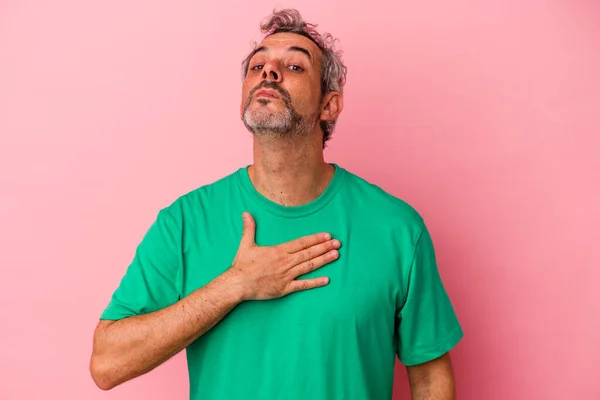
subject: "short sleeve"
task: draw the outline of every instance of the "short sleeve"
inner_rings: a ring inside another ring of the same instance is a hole
[[[100,319],[117,320],[128,317],[153,312],[171,305],[180,299],[181,266],[181,226],[165,208],[159,212],[157,217],[144,236],[137,248],[134,256],[112,297],[108,305],[101,315]]]
[[[397,353],[400,360],[404,365],[409,366],[420,364],[438,358],[453,348],[463,338],[463,332],[441,279],[437,266],[433,244],[428,229],[424,225],[414,249],[413,261],[408,273],[405,299],[397,311]]]

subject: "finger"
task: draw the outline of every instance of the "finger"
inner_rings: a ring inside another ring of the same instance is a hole
[[[307,249],[295,253],[295,263],[296,265],[310,260],[314,258],[322,255],[331,250],[338,249],[341,245],[340,240],[332,240],[326,242],[315,245]]]
[[[242,213],[243,221],[243,230],[241,242],[242,243],[249,246],[251,245],[255,245],[255,222],[251,214],[247,212]]]
[[[302,275],[315,270],[335,260],[340,256],[337,250],[333,250],[315,258],[313,258],[300,264],[294,269],[294,273],[298,276]]]
[[[322,243],[326,241],[331,239],[331,235],[328,233],[320,233],[316,234],[302,237],[286,243],[284,243],[280,246],[287,252],[291,254],[299,251],[307,249],[317,244]]]
[[[287,294],[300,291],[307,290],[324,286],[329,283],[329,278],[325,277],[321,277],[319,278],[296,280],[293,281],[289,284]]]

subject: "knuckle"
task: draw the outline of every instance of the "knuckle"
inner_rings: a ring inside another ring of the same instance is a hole
[[[299,241],[300,239],[300,244],[303,249],[307,249],[308,248],[308,244],[305,238],[300,238]]]
[[[313,259],[314,256],[312,251],[309,249],[307,249],[305,255],[305,260],[309,260]]]

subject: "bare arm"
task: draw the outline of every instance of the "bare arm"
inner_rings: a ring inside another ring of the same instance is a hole
[[[97,386],[104,390],[108,390],[128,380],[148,372],[163,363],[186,347],[225,317],[241,300],[241,295],[230,289],[222,277],[199,289],[180,301],[164,309],[144,315],[135,316],[116,321],[103,320],[98,324],[94,336],[93,352],[90,364],[90,371]]]
[[[284,296],[290,293],[326,285],[328,281],[323,278],[296,280],[298,276],[314,270],[336,259],[339,242],[332,240],[329,235],[321,234],[309,236],[276,246],[266,247],[257,246],[254,241],[255,229],[254,221],[249,214],[245,220],[243,237],[232,267],[207,285],[197,290],[169,307],[147,314],[130,317],[117,321],[101,320],[95,331],[92,356],[90,362],[90,372],[98,387],[107,390],[152,370],[182,350],[213,327],[241,302],[247,300],[264,300]]]
[[[436,359],[423,364],[407,367],[412,400],[455,400],[455,385],[450,356],[447,352],[446,354]]]

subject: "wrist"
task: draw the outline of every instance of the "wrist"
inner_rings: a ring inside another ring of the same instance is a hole
[[[213,282],[220,286],[227,294],[228,297],[230,297],[231,301],[237,304],[250,299],[251,295],[241,276],[234,270],[230,268],[224,272],[219,276]]]

